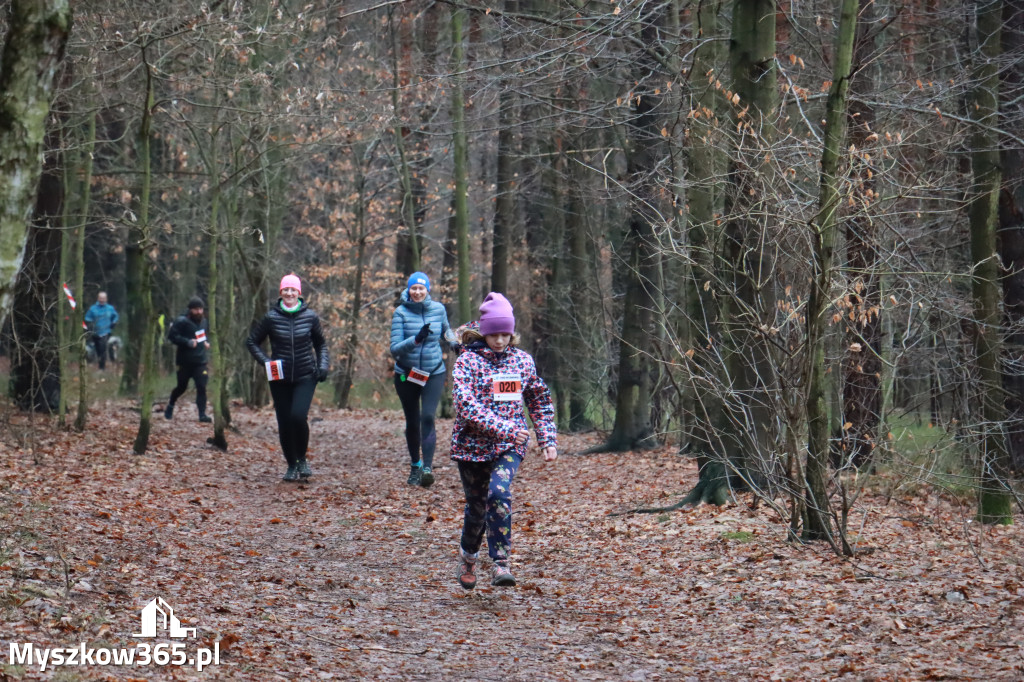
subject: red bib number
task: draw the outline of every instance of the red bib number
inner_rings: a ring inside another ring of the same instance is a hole
[[[407,380],[413,383],[421,386],[425,386],[429,378],[429,374],[417,368],[412,368],[407,376]]]
[[[522,399],[522,384],[521,377],[516,373],[501,373],[492,375],[491,379],[492,385],[492,393],[494,401],[507,402],[518,401]]]
[[[205,330],[201,329],[195,332],[195,336],[198,343],[205,343],[207,339]]]
[[[284,378],[283,369],[283,360],[272,360],[265,363],[268,381],[276,381]]]

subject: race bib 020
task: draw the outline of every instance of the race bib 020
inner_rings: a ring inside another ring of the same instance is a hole
[[[276,381],[284,378],[283,369],[283,360],[270,360],[265,363],[268,381]]]
[[[505,402],[518,401],[522,399],[522,380],[518,373],[499,373],[491,376],[492,390],[493,399],[496,401]]]

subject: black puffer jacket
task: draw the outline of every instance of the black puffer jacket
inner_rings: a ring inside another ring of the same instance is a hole
[[[252,330],[246,342],[247,347],[255,359],[261,363],[271,360],[282,360],[285,381],[296,382],[311,378],[317,378],[322,371],[325,375],[329,368],[329,356],[319,317],[303,302],[297,311],[291,313],[283,311],[280,300]],[[269,336],[271,345],[271,356],[267,357],[260,344]]]
[[[180,366],[185,365],[207,364],[207,351],[204,343],[196,343],[195,347],[190,347],[190,342],[196,340],[196,332],[202,329],[209,335],[206,317],[197,323],[186,313],[178,318],[172,325],[168,334],[168,339],[177,346],[176,357],[176,364]]]

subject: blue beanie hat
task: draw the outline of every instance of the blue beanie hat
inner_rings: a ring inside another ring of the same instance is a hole
[[[419,284],[425,286],[429,293],[431,287],[429,278],[424,272],[416,272],[409,276],[407,284],[407,289],[412,287],[414,285]]]

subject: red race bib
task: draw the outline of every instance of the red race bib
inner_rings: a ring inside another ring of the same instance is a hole
[[[407,376],[407,380],[413,383],[424,387],[429,378],[429,374],[417,368],[412,368]]]
[[[501,402],[507,402],[518,401],[522,399],[522,384],[521,377],[516,373],[499,373],[491,376],[493,400]]]
[[[265,363],[268,381],[276,381],[284,378],[283,371],[283,360],[272,360]]]

